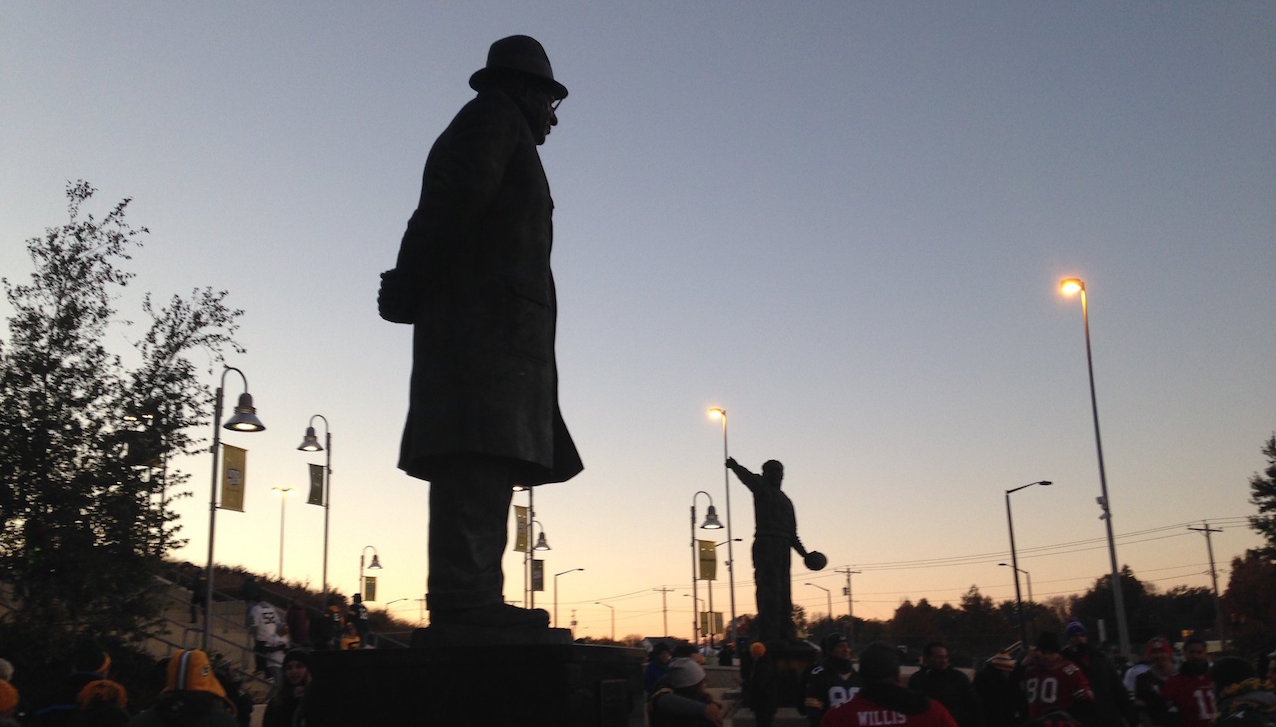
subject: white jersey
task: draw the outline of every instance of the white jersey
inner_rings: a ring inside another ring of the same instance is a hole
[[[266,642],[276,635],[280,619],[278,612],[273,606],[264,601],[260,601],[250,609],[250,627],[256,641]]]

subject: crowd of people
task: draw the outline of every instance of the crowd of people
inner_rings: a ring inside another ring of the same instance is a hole
[[[1085,625],[1073,619],[1061,634],[1043,632],[1021,659],[1002,651],[974,669],[973,679],[950,664],[947,646],[938,640],[924,646],[921,666],[904,681],[901,677],[901,651],[894,645],[876,641],[863,649],[856,667],[850,642],[844,634],[832,634],[821,643],[822,657],[802,678],[802,700],[798,709],[812,727],[1191,727],[1276,727],[1276,652],[1254,662],[1230,655],[1210,661],[1205,640],[1188,637],[1177,653],[1171,641],[1157,636],[1146,644],[1140,662],[1122,671],[1104,651],[1091,644]],[[675,655],[668,646],[656,645],[645,672],[648,717],[652,727],[722,726],[727,710],[710,695],[700,654]],[[763,644],[753,643],[739,676],[743,702],[752,712],[754,725],[771,726],[779,705],[774,668]]]

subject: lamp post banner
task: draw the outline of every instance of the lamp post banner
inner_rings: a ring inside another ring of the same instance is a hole
[[[367,602],[376,601],[377,589],[377,580],[375,576],[365,576],[363,587],[363,591],[361,595],[363,601]]]
[[[323,506],[323,465],[309,464],[309,482],[310,486],[307,504]]]
[[[544,592],[544,562],[540,559],[532,559],[531,590],[538,592]]]
[[[700,580],[712,581],[716,581],[716,545],[715,541],[709,540],[698,540],[698,545],[700,576]]]
[[[516,505],[514,507],[516,522],[516,536],[513,550],[517,552],[530,552],[528,507]]]
[[[222,481],[220,509],[233,510],[243,512],[246,477],[246,450],[241,448],[223,444],[223,458]]]

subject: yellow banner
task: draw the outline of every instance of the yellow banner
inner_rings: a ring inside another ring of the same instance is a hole
[[[716,580],[716,543],[713,541],[699,540],[698,545],[700,576],[700,580],[712,581]]]
[[[220,508],[243,512],[246,480],[246,450],[241,448],[223,444],[222,490]]]
[[[528,513],[528,507],[516,505],[514,507],[516,518],[516,535],[515,544],[513,550],[519,552],[529,552],[530,547],[529,540]]]

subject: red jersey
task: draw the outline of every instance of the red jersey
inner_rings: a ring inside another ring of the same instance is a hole
[[[860,691],[850,700],[826,712],[820,723],[820,727],[957,727],[956,722],[946,708],[938,701],[931,699],[927,711],[919,714],[905,714],[879,705],[866,699]]]
[[[1178,712],[1183,727],[1206,727],[1213,722],[1218,713],[1212,681],[1208,675],[1188,676],[1180,673],[1171,676],[1161,688],[1160,692],[1167,705]]]
[[[1030,668],[1025,676],[1024,687],[1029,705],[1029,719],[1036,719],[1056,710],[1072,711],[1073,705],[1078,702],[1094,702],[1094,696],[1087,678],[1077,665],[1065,659],[1061,659],[1058,663],[1052,667],[1039,663]]]

